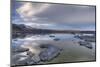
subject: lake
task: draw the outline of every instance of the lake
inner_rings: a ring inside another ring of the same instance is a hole
[[[95,59],[95,42],[91,42],[93,48],[91,49],[88,48],[84,46],[81,46],[78,42],[82,40],[74,37],[76,35],[70,34],[47,34],[45,35],[27,35],[23,38],[18,37],[13,39],[12,40],[12,48],[14,48],[22,46],[30,48],[30,50],[34,53],[39,54],[41,50],[41,49],[36,46],[38,46],[42,44],[51,44],[56,46],[62,49],[63,49],[60,54],[61,55],[59,55],[53,59],[49,61],[43,62],[40,64],[56,63],[71,62],[86,61],[94,61]],[[16,53],[12,53],[12,57],[16,55]],[[24,53],[23,54],[24,56]],[[13,58],[12,59],[13,61]]]

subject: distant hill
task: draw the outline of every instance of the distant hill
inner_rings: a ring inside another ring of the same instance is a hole
[[[97,32],[95,31],[88,31],[74,30],[58,30],[44,29],[32,28],[32,27],[24,25],[25,24],[12,24],[12,32],[14,33],[18,33],[16,32],[21,33],[27,33],[40,34],[53,33],[74,33],[72,34],[77,33],[82,33],[91,34],[95,34]]]
[[[39,34],[52,33],[52,31],[51,30],[43,29],[39,29],[30,27],[23,24],[12,24],[12,33],[25,33],[23,34],[28,33]]]

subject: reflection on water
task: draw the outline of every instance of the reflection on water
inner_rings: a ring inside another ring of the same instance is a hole
[[[90,61],[95,60],[95,42],[89,42],[91,43],[93,48],[91,49],[87,48],[83,46],[81,46],[79,45],[79,41],[83,41],[81,39],[73,37],[76,35],[70,34],[48,34],[46,35],[27,35],[23,38],[18,37],[13,39],[12,40],[12,50],[17,49],[15,48],[20,47],[29,48],[30,51],[35,54],[35,62],[39,61],[40,60],[38,54],[42,51],[41,48],[38,47],[42,44],[51,44],[56,46],[62,49],[63,49],[60,54],[60,55],[49,61],[44,62],[40,62],[40,64],[52,63],[67,62],[82,61]],[[15,56],[20,55],[24,55],[24,56],[26,55],[25,52],[21,53],[13,53],[12,51],[12,61],[14,65],[18,61],[14,62],[13,61],[15,61],[15,58],[19,58]],[[21,57],[20,61],[22,59]],[[24,58],[25,60],[25,57]]]

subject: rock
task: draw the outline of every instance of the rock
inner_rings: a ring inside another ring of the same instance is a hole
[[[39,55],[34,55],[32,58],[37,65],[40,61],[40,59]]]
[[[27,54],[28,56],[26,60],[27,65],[38,64],[40,61],[40,59],[37,54],[34,54],[30,51],[28,51]]]
[[[29,56],[26,60],[28,66],[29,65],[36,64],[38,62],[36,62],[32,59],[33,58]]]
[[[96,42],[96,39],[92,38],[86,38],[85,41],[94,42]]]
[[[26,52],[21,52],[23,53],[16,53],[16,54],[12,56],[11,60],[11,64],[14,65],[25,65],[26,63],[27,62],[23,60],[26,60],[28,56],[27,57]]]
[[[45,50],[41,51],[41,53],[39,55],[41,61],[48,61],[54,58],[60,54],[61,50],[61,49],[55,46],[47,44],[39,46],[42,48],[45,48]]]
[[[38,63],[34,62],[34,60],[30,59],[27,60],[27,65],[33,65]]]
[[[79,36],[77,35],[75,35],[74,38],[79,38]]]
[[[55,38],[54,41],[59,41],[61,39]]]
[[[38,57],[39,56],[31,53],[33,52],[29,52],[32,54],[28,55],[27,61],[26,59],[27,65],[29,65],[38,64],[40,62],[40,58]]]
[[[82,35],[80,36],[78,35],[73,37],[77,38],[87,41],[91,42],[95,42],[96,40],[94,35],[90,36],[91,35]]]
[[[27,51],[27,55],[31,57],[35,56],[34,55],[31,51]]]
[[[90,49],[94,48],[93,47],[91,43],[86,41],[83,42],[81,41],[78,43],[82,46],[84,46]]]
[[[22,52],[29,51],[29,49],[28,48],[24,48],[21,47],[17,48],[11,50],[14,52]]]
[[[30,65],[39,63],[40,60],[36,60],[36,58],[35,58],[33,53],[29,51],[25,53],[27,54],[25,55],[21,53],[16,54],[18,55],[13,56],[12,61],[12,65],[19,65],[17,66],[22,65]]]
[[[56,37],[54,35],[50,35],[49,37]]]
[[[22,48],[23,49],[19,48],[18,48],[14,51],[17,52],[13,55],[11,61],[12,59],[12,65],[16,65],[14,66],[19,65],[28,65],[41,64],[41,62],[43,62],[48,61],[53,59],[59,55],[61,51],[61,49],[56,46],[48,44],[41,44],[43,45],[39,45],[39,49],[40,47],[42,51],[37,54],[36,54],[32,52],[28,49],[24,48],[26,49]]]

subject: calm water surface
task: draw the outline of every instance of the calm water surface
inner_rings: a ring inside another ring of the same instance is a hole
[[[15,48],[19,46],[29,44],[31,48],[32,47],[37,45],[46,44],[50,44],[58,46],[58,47],[63,49],[60,55],[52,60],[44,63],[44,64],[47,63],[54,63],[67,62],[82,61],[90,61],[95,60],[95,42],[91,42],[91,43],[93,47],[93,49],[90,49],[83,46],[81,46],[78,44],[78,40],[79,41],[81,40],[79,39],[74,38],[74,35],[70,34],[48,34],[46,35],[28,35],[23,38],[20,38],[12,39],[12,48]],[[60,39],[57,41],[53,40],[55,39]],[[36,50],[38,50],[37,48]]]

